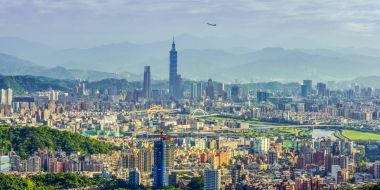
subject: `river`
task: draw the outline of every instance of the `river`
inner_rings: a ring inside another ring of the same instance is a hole
[[[318,129],[314,129],[311,133],[311,134],[313,138],[317,138],[329,136],[333,135],[336,132],[334,131],[328,130]]]

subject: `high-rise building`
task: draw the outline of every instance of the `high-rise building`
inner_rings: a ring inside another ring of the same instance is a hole
[[[194,99],[200,99],[202,98],[203,90],[202,82],[194,82],[193,84],[192,82],[191,93],[191,98]]]
[[[143,87],[144,97],[147,99],[151,99],[151,92],[152,94],[151,87],[151,77],[150,66],[145,66],[144,69],[144,76]]]
[[[272,165],[278,163],[278,154],[274,148],[272,148],[269,150],[268,157],[268,164]]]
[[[10,88],[6,89],[5,91],[5,89],[1,89],[0,97],[0,101],[2,105],[12,105],[13,95],[13,90]]]
[[[19,171],[20,169],[20,164],[21,160],[20,156],[16,155],[16,154],[10,156],[11,171]]]
[[[0,99],[1,105],[5,105],[7,102],[7,93],[5,89],[1,89]]]
[[[191,91],[191,99],[197,99],[197,84],[195,81],[193,84],[192,82]]]
[[[139,186],[141,183],[141,175],[138,169],[136,168],[129,171],[129,184],[133,186],[134,187]]]
[[[165,164],[166,169],[170,169],[174,168],[174,144],[168,140],[167,142],[166,140],[165,155],[166,156],[165,159],[166,163]]]
[[[306,97],[311,94],[312,90],[313,90],[312,85],[312,80],[305,80],[304,79],[303,84],[301,87],[301,95],[302,97]]]
[[[7,91],[7,105],[12,105],[13,94],[13,90],[10,88],[8,88]]]
[[[239,100],[239,87],[235,85],[233,86],[232,86],[230,90],[231,92],[231,100],[235,102],[238,102]]]
[[[301,85],[301,97],[306,97],[310,94],[309,93],[308,89],[306,85]]]
[[[259,91],[257,93],[257,102],[264,102],[268,101],[269,98],[271,94],[267,92],[263,92]]]
[[[221,174],[219,170],[210,169],[206,169],[205,171],[204,178],[204,190],[219,190],[221,187]]]
[[[251,146],[253,150],[253,152],[261,155],[265,155],[268,151],[269,150],[270,142],[268,138],[264,137],[258,137],[256,138],[252,141],[252,142]]]
[[[124,149],[122,152],[122,157],[121,155],[122,163],[123,167],[131,170],[132,169],[136,168],[138,165],[138,156],[136,152],[132,149],[128,149],[128,150],[125,151]]]
[[[198,82],[197,87],[197,98],[201,99],[203,95],[203,86],[202,82]]]
[[[169,65],[169,95],[174,98],[181,98],[182,94],[181,84],[182,82],[181,75],[178,75],[177,70],[177,52],[175,48],[175,43],[173,38],[172,48],[169,53],[170,64]]]
[[[149,173],[153,171],[152,170],[153,162],[152,164],[153,158],[153,152],[151,148],[148,148],[145,147],[141,148],[138,154],[138,167],[141,172]]]
[[[154,167],[153,171],[154,185],[155,188],[161,188],[166,186],[166,160],[165,162],[166,154],[166,142],[163,140],[159,140],[154,142]]]
[[[307,88],[309,92],[312,90],[312,80],[304,80],[303,82],[303,86],[304,84]]]
[[[216,94],[215,94],[217,98],[223,98],[225,97],[224,84],[222,83],[217,82],[214,86],[215,86],[215,90]]]
[[[231,173],[231,177],[232,183],[235,187],[235,189],[237,189],[236,186],[241,183],[242,179],[242,175],[243,167],[242,165],[236,165],[232,168]]]
[[[327,87],[325,83],[317,83],[317,91],[319,96],[326,96],[327,94]]]
[[[380,161],[376,161],[374,164],[374,178],[376,179],[380,179]]]
[[[168,181],[168,185],[172,187],[177,187],[178,179],[177,173],[176,172],[172,172],[169,176],[168,179],[169,177]]]
[[[41,158],[38,156],[33,156],[29,157],[29,158],[27,162],[27,171],[30,172],[40,172],[41,170]]]
[[[214,99],[215,95],[214,94],[214,88],[212,79],[209,79],[207,84],[206,91],[206,97],[211,98],[209,99]]]
[[[6,156],[0,155],[0,172],[7,172],[11,171],[10,157],[7,154]]]

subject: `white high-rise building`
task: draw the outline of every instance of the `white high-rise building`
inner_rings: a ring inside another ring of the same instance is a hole
[[[221,188],[221,174],[219,170],[211,169],[207,169],[205,170],[204,181],[204,190],[220,190]]]
[[[7,102],[6,90],[2,89],[1,88],[0,99],[1,105],[5,105]]]
[[[256,153],[262,155],[266,154],[268,151],[270,146],[270,142],[268,138],[264,137],[257,137],[259,138],[255,138],[252,142],[251,146],[253,149],[254,153]]]
[[[334,178],[335,182],[336,184],[338,180],[338,172],[342,170],[341,169],[340,165],[332,165],[331,168],[331,177]]]
[[[1,105],[12,105],[13,95],[13,90],[10,88],[6,89],[1,89],[0,96],[0,101]]]
[[[7,105],[12,105],[13,97],[13,90],[9,88],[7,90]]]

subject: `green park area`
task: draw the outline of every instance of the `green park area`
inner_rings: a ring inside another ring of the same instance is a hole
[[[342,135],[347,138],[353,140],[368,140],[379,141],[380,139],[380,134],[364,132],[357,131],[351,130],[343,130]]]
[[[242,122],[246,122],[250,124],[251,125],[270,125],[283,126],[287,126],[287,124],[279,123],[270,122],[255,120],[251,119],[243,120],[245,119],[240,119],[225,117],[210,117],[208,118],[219,122],[231,121]]]
[[[284,133],[293,134],[297,136],[299,135],[303,136],[301,135],[307,135],[311,133],[313,131],[309,129],[294,128],[288,127],[283,127],[285,128],[281,128],[277,129],[280,131],[278,132]]]

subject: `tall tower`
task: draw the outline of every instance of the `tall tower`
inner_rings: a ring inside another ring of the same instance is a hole
[[[147,99],[151,99],[151,77],[150,66],[145,66],[144,71],[144,76],[143,87],[144,97]]]
[[[176,88],[177,70],[177,52],[175,48],[175,44],[174,39],[173,37],[172,48],[169,53],[170,53],[170,57],[169,74],[169,95],[173,97],[176,93]]]
[[[160,139],[160,140],[154,142],[154,167],[153,171],[154,185],[155,188],[161,188],[166,186],[166,160],[165,162],[166,154],[166,143],[164,140]]]
[[[170,57],[169,74],[169,93],[170,97],[179,98],[181,98],[182,94],[181,87],[181,81],[182,83],[181,75],[178,75],[177,70],[177,52],[175,48],[175,46],[174,37],[173,39],[172,48],[169,53],[170,53]]]

